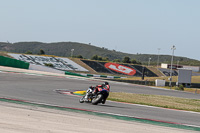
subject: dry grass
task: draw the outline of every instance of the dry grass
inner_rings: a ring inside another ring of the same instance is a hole
[[[144,77],[144,80],[153,81],[155,81],[157,79],[166,80],[164,81],[169,81],[169,77]],[[194,83],[200,83],[200,76],[192,76],[192,78],[191,82]],[[124,80],[141,80],[141,77],[132,77],[131,78],[127,78]],[[178,78],[177,76],[172,76],[172,82],[177,82]]]
[[[200,89],[198,88],[184,88],[184,91],[193,93],[200,94]]]
[[[4,56],[6,57],[13,58],[6,53],[8,52],[4,52],[0,51],[0,56]]]
[[[111,92],[108,99],[114,101],[125,102],[129,103],[140,104],[154,106],[168,108],[175,109],[186,110],[191,111],[200,112],[200,100],[194,99],[189,99],[173,97],[168,96],[152,95],[138,94],[118,92]]]
[[[150,81],[155,81],[157,79],[166,80],[164,81],[169,82],[169,77],[145,77],[144,81],[145,80]],[[184,88],[184,91],[193,93],[200,94],[200,89],[198,88]],[[195,83],[200,83],[200,76],[192,76],[192,81],[190,82]],[[141,80],[141,77],[130,77],[132,78],[120,79],[121,80]],[[172,82],[177,82],[178,78],[177,76],[173,76],[172,78]],[[158,88],[163,88],[170,89],[170,87],[168,86],[164,86],[166,87],[160,87]],[[172,87],[173,90],[176,90],[174,89],[178,87]]]
[[[200,83],[200,76],[192,76],[192,83]]]
[[[200,94],[200,88],[184,88],[184,91],[187,92],[198,94]],[[164,86],[166,87],[157,87],[160,88],[170,89],[170,88],[169,86]],[[174,90],[178,90],[175,88],[179,88],[175,86],[176,87],[172,87],[171,89]],[[180,89],[180,91],[181,91],[181,90]]]
[[[155,81],[157,79],[166,80],[164,81],[169,81],[169,77],[144,77],[144,80],[151,81]],[[126,80],[141,80],[141,77],[133,77],[124,79],[124,80],[128,79]],[[172,78],[172,82],[176,82],[178,77],[177,76],[173,76]],[[199,80],[199,82],[200,82],[200,81]]]

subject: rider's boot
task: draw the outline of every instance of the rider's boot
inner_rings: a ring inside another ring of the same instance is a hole
[[[107,99],[103,99],[102,102],[102,104],[105,104],[106,100]]]

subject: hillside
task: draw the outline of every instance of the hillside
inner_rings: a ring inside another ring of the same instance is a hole
[[[66,57],[70,57],[71,55],[71,49],[74,49],[73,56],[82,55],[84,58],[91,59],[92,56],[97,55],[103,57],[108,57],[111,61],[115,59],[119,59],[121,60],[126,56],[130,57],[130,59],[134,59],[138,61],[142,62],[142,64],[147,64],[150,56],[151,58],[151,64],[152,64],[156,65],[158,57],[157,55],[141,54],[132,54],[124,53],[117,51],[113,50],[109,50],[105,48],[102,48],[87,44],[72,42],[62,42],[52,43],[32,42],[26,42],[10,43],[0,42],[0,51],[3,51],[17,53],[24,53],[28,51],[30,51],[34,54],[38,54],[41,48],[47,55],[53,55]],[[179,57],[175,56],[174,58],[174,62],[175,64],[177,60],[180,64],[189,65],[199,65],[200,67],[200,61],[183,57]],[[171,59],[171,55],[160,55],[159,58],[160,58],[160,62],[165,63],[170,63]]]

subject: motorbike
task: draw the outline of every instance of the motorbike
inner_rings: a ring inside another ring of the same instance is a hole
[[[92,103],[94,105],[98,105],[96,104],[103,103],[104,104],[107,97],[108,97],[109,93],[107,90],[101,89],[103,90],[99,91],[95,94],[91,93],[92,92],[87,92],[88,94],[87,98],[88,97],[87,99],[85,94],[82,98],[80,98],[79,102],[82,103],[86,102],[87,103]]]

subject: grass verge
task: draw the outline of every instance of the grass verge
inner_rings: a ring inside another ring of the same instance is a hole
[[[198,99],[190,99],[174,97],[166,96],[155,95],[137,94],[130,93],[118,92],[110,92],[110,94],[108,98],[108,100],[116,101],[121,102],[131,103],[135,104],[139,104],[153,106],[167,108],[183,110],[190,111],[200,112],[200,100]]]
[[[200,89],[198,88],[184,88],[184,90],[182,91],[193,93],[198,94],[200,94]],[[158,87],[156,88],[161,88],[170,89],[169,85],[164,87]],[[178,89],[175,89],[179,87],[175,86],[171,88],[171,89],[173,90],[177,90]],[[179,90],[180,91],[181,91],[183,90]],[[157,86],[153,86],[155,87]]]

